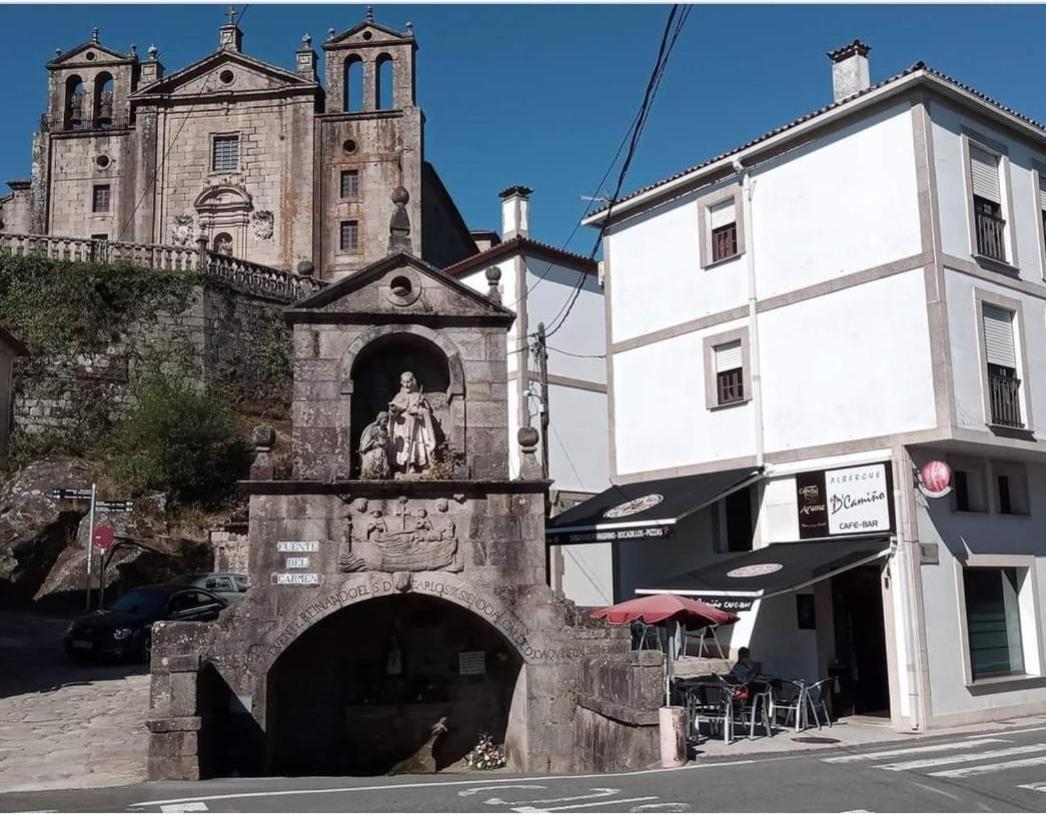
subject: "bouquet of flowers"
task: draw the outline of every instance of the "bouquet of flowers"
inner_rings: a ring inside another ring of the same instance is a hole
[[[487,770],[500,768],[505,766],[506,762],[503,752],[494,742],[492,736],[488,734],[481,734],[478,743],[465,757],[466,765],[472,769]]]

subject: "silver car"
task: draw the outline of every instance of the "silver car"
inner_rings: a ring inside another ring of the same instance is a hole
[[[199,573],[179,576],[173,582],[182,585],[187,585],[205,589],[221,597],[230,603],[237,603],[250,586],[247,575],[228,573]]]

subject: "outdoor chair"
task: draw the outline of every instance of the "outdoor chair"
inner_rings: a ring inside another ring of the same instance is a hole
[[[784,725],[787,727],[794,718],[795,733],[806,728],[808,719],[806,688],[804,680],[798,681],[784,679],[780,681],[780,688],[772,698],[771,717],[775,722],[782,711],[786,714]]]
[[[829,677],[818,681],[804,689],[809,709],[819,729],[822,727],[822,718],[831,728],[832,724],[830,709],[830,698],[829,691],[834,686],[835,678]]]
[[[732,742],[734,735],[734,713],[733,686],[717,682],[704,681],[687,685],[685,690],[688,733],[693,736],[695,743],[700,741],[700,721],[705,720],[709,725],[709,737],[714,733],[721,736],[726,744]]]
[[[718,652],[718,658],[722,659],[726,659],[725,653],[718,639],[716,631],[719,625],[715,623],[711,623],[703,627],[696,632],[685,631],[685,635],[686,639],[684,643],[683,653],[689,653],[686,644],[690,637],[698,637],[698,648],[697,657],[705,657],[706,639],[710,638]]]
[[[658,627],[655,625],[649,625],[637,619],[631,624],[632,650],[655,649],[660,650],[661,646]]]
[[[769,686],[759,681],[739,683],[717,674],[717,678],[730,690],[729,697],[732,702],[733,719],[740,724],[742,728],[747,728],[749,740],[755,737],[755,729],[757,722],[762,726],[766,735],[772,736],[772,725],[769,713],[772,701]]]

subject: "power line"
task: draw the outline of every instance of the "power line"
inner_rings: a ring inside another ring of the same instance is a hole
[[[116,240],[120,240],[147,196],[154,190],[158,176],[165,169],[167,157],[177,142],[182,131],[199,103],[198,99],[191,104],[180,125],[178,130],[170,140],[166,148],[162,153],[159,164],[128,217],[119,230]],[[207,75],[199,94],[201,95],[207,92],[209,83],[215,75],[214,70]],[[238,14],[240,24],[250,6],[249,3],[244,5],[243,10]]]
[[[556,347],[548,346],[548,349],[567,356],[577,358],[606,359],[606,353],[598,354],[581,354],[568,351]]]
[[[656,61],[645,90],[643,99],[632,130],[629,147],[619,173],[614,192],[610,199],[604,218],[589,258],[594,260],[608,227],[613,207],[620,195],[627,172],[634,157],[638,143],[646,124],[654,99],[662,81],[671,53],[693,7],[685,6],[680,13],[680,4],[675,4],[671,9],[663,32]],[[553,325],[547,332],[548,337],[554,335],[564,324],[584,287],[585,273],[579,273],[578,282],[553,320]]]

